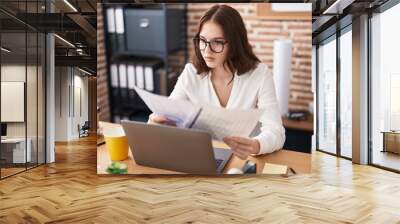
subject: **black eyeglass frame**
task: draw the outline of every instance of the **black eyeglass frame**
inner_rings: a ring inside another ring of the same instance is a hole
[[[224,51],[224,46],[229,42],[225,40],[214,40],[208,41],[202,38],[198,37],[194,37],[193,40],[195,46],[199,48],[199,50],[203,51],[204,50],[208,47],[207,46],[209,47],[212,52],[216,53],[220,53]],[[221,51],[215,51],[212,47],[211,42],[214,42],[212,41],[217,41],[222,43],[222,47]],[[200,41],[204,41],[205,42],[205,46],[204,49],[200,49]]]

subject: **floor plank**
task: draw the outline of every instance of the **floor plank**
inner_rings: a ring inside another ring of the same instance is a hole
[[[313,173],[305,175],[297,175],[287,178],[272,176],[244,177],[200,177],[154,176],[140,177],[124,176],[102,177],[96,175],[96,138],[90,137],[66,144],[57,144],[56,155],[56,163],[37,168],[0,181],[0,223],[172,223],[400,223],[400,175],[368,166],[354,165],[349,161],[318,152],[313,154]]]

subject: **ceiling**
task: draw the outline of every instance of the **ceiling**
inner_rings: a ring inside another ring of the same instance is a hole
[[[312,20],[313,24],[312,26],[313,44],[315,44],[324,39],[325,39],[333,34],[339,29],[341,29],[350,24],[351,24],[353,18],[357,17],[361,14],[369,12],[374,10],[388,1],[389,0],[313,0],[313,16]]]
[[[95,72],[97,67],[96,62],[97,55],[96,50],[97,43],[96,30],[97,25],[96,0],[0,0],[0,24],[2,45],[12,51],[7,53],[2,50],[2,58],[16,59],[23,60],[27,54],[29,57],[36,56],[37,46],[36,33],[50,32],[59,35],[55,39],[55,44],[56,64],[79,66],[85,69]],[[39,45],[39,50],[44,46]]]

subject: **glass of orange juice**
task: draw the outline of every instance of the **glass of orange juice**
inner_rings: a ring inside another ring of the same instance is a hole
[[[103,133],[106,145],[107,150],[112,161],[120,161],[124,160],[128,158],[128,152],[129,148],[127,139],[123,130],[122,127],[114,127],[116,128],[112,128],[104,129]]]

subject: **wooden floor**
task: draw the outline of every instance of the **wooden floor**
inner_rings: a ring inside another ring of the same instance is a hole
[[[400,154],[397,154],[389,152],[374,151],[373,158],[373,163],[379,165],[386,167],[397,170],[400,170]]]
[[[40,167],[0,181],[0,223],[184,223],[392,223],[400,223],[400,175],[372,167],[353,165],[348,161],[317,152],[313,156],[313,174],[297,175],[287,178],[268,176],[254,176],[211,178],[201,177],[134,177],[130,176],[110,177],[100,177],[96,175],[96,140],[90,137],[84,140],[65,145],[57,145],[56,163]]]
[[[21,168],[17,167],[19,168],[3,168],[5,167],[1,168],[1,176],[2,178],[5,177],[21,172],[26,170],[25,167]]]

